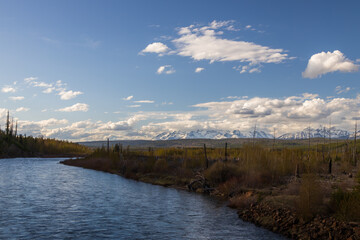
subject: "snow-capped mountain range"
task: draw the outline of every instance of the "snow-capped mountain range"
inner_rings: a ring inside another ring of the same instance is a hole
[[[197,130],[195,131],[182,131],[164,132],[156,136],[153,140],[164,140],[187,139],[214,139],[237,138],[254,138],[254,131],[246,131],[242,132],[238,130],[229,131],[227,130]],[[336,139],[343,139],[352,138],[354,134],[351,134],[350,132],[332,127],[331,129],[327,128],[324,129],[321,125],[318,129],[310,128],[306,128],[300,132],[290,133],[284,134],[276,138],[279,139],[307,139],[309,136],[309,132],[311,138],[318,138],[329,137],[329,133],[331,133],[331,138]],[[274,136],[265,130],[259,130],[261,129],[257,130],[256,129],[255,138],[272,138]],[[358,132],[360,137],[359,131]]]

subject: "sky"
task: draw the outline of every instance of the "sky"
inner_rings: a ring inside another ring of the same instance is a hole
[[[151,139],[163,132],[200,130],[251,131],[255,126],[269,132],[275,129],[278,135],[299,131],[309,126],[331,125],[346,130],[352,130],[356,120],[360,118],[360,30],[359,1],[211,1],[163,1],[113,0],[11,1],[0,0],[0,125],[3,130],[7,110],[18,123],[19,133],[23,134],[76,141],[83,141],[111,139]]]

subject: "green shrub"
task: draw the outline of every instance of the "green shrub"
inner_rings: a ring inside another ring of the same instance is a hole
[[[356,190],[350,192],[346,191],[341,190],[343,189],[338,189],[338,190],[334,192],[331,198],[330,206],[331,210],[335,213],[335,216],[339,219],[349,221],[360,221],[360,192]]]

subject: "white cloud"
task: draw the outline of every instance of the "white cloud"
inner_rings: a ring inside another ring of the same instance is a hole
[[[74,112],[78,111],[87,112],[89,109],[89,105],[87,104],[81,103],[77,103],[71,106],[60,109],[57,111],[66,112]]]
[[[157,71],[158,74],[163,74],[163,73],[167,74],[171,74],[175,73],[175,69],[170,65],[163,65],[165,66],[160,66]]]
[[[49,118],[51,119],[42,120],[38,122],[36,122],[42,126],[42,127],[46,127],[50,126],[59,125],[68,124],[68,120],[66,119],[61,119]]]
[[[25,98],[22,96],[12,96],[8,98],[11,100],[16,101],[18,101],[23,100]]]
[[[205,68],[198,67],[195,69],[195,73],[199,73],[203,71],[204,69]]]
[[[346,93],[352,89],[350,87],[346,87],[338,86],[335,88],[335,91],[337,94]]]
[[[29,108],[21,107],[20,107],[16,109],[16,112],[25,112],[31,110]]]
[[[132,95],[130,96],[129,96],[125,98],[123,98],[123,100],[128,101],[134,98],[133,97]]]
[[[25,78],[24,81],[26,82],[30,82],[34,81],[38,79],[37,77],[27,77],[29,78]]]
[[[254,64],[265,63],[279,63],[288,58],[288,56],[283,49],[273,49],[269,47],[256,44],[251,42],[230,40],[218,36],[223,33],[215,30],[226,25],[226,22],[222,24],[214,24],[200,28],[196,28],[189,26],[187,32],[181,31],[178,32],[180,36],[179,38],[173,40],[173,42],[177,48],[178,55],[191,57],[195,60],[209,60],[210,62],[221,61],[235,61],[246,62]]]
[[[141,100],[137,101],[133,101],[136,103],[154,103],[154,101],[152,100]]]
[[[359,66],[352,61],[346,58],[343,53],[338,50],[333,51],[335,52],[323,52],[312,55],[308,62],[308,64],[305,70],[301,75],[305,78],[315,78],[319,77],[324,74],[337,71],[344,72],[354,72],[359,70]]]
[[[164,44],[160,42],[155,42],[150,44],[147,47],[141,51],[141,53],[154,53],[163,54],[169,51],[170,49]]]
[[[51,93],[55,90],[55,87],[50,87],[46,89],[41,92],[48,94]]]
[[[0,90],[4,93],[12,93],[16,92],[16,89],[10,86],[5,86]]]
[[[137,108],[142,106],[140,105],[129,105],[126,107],[133,108]]]
[[[250,65],[242,66],[240,65],[236,67],[233,67],[234,70],[235,68],[235,70],[240,72],[240,74],[247,73],[245,72],[252,73],[261,72],[260,67],[262,66],[260,65],[256,65],[254,68],[254,64],[248,64]]]
[[[111,130],[120,131],[127,130],[131,129],[131,125],[126,121],[120,121],[118,122],[108,122],[102,125],[99,129],[106,130]]]
[[[237,96],[229,96],[225,98],[229,99],[241,99],[241,97]]]
[[[31,86],[35,87],[44,88],[45,88],[42,92],[46,94],[49,94],[54,92],[58,95],[59,95],[61,100],[67,100],[72,99],[79,95],[83,94],[83,92],[79,91],[67,90],[66,87],[67,84],[62,82],[63,81],[59,80],[54,83],[50,83],[35,81],[39,78],[35,77],[28,77],[30,78],[25,78],[24,81]]]
[[[170,54],[176,54],[180,56],[189,57],[195,60],[209,60],[210,63],[217,62],[236,61],[246,63],[253,66],[248,72],[260,72],[259,68],[254,66],[263,63],[280,63],[287,59],[291,59],[283,49],[264,46],[251,42],[234,40],[223,37],[225,31],[238,31],[233,25],[234,21],[215,21],[215,20],[207,25],[193,25],[177,28],[179,36],[171,41],[175,47],[173,51],[169,51],[169,48],[165,45],[159,42],[155,42],[147,46],[142,52],[153,52],[161,55],[166,52]],[[249,24],[246,28],[249,29],[254,30]],[[159,68],[158,73],[161,73],[163,68]]]
[[[139,111],[134,115],[118,121],[103,122],[99,121],[95,122],[88,120],[72,123],[66,120],[50,119],[37,122],[19,121],[19,128],[28,135],[36,136],[41,134],[47,137],[55,137],[63,139],[89,140],[99,140],[108,138],[115,139],[150,139],[162,132],[175,131],[208,130],[239,130],[244,133],[252,131],[255,121],[260,129],[270,132],[276,127],[277,136],[282,134],[302,130],[311,123],[313,127],[328,123],[330,118],[333,126],[343,129],[352,130],[354,124],[353,119],[360,115],[360,95],[355,98],[322,98],[317,94],[305,93],[301,95],[278,98],[255,97],[249,98],[230,96],[223,100],[194,104],[192,110],[182,111],[165,111],[143,112]],[[0,109],[0,121],[6,116],[6,109]],[[72,106],[68,111],[80,108]]]
[[[165,102],[167,101],[163,102],[162,101],[161,105],[173,105],[175,103],[171,102]]]
[[[61,96],[60,98],[63,100],[68,100],[74,98],[79,95],[83,94],[83,92],[77,91],[73,92],[75,91],[70,90],[68,91],[62,91],[57,94]]]
[[[52,87],[52,84],[50,84],[43,82],[39,82],[33,81],[31,82],[34,87],[39,87],[48,88]]]

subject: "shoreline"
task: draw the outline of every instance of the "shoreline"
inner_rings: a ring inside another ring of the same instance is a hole
[[[86,157],[86,155],[82,155],[66,154],[51,154],[47,155],[28,155],[10,156],[0,156],[0,159],[6,159],[23,158],[70,158],[69,160],[71,160],[71,158],[84,158]]]
[[[260,227],[264,228],[288,238],[293,239],[340,239],[355,240],[360,239],[360,227],[359,223],[345,222],[340,221],[330,216],[322,216],[318,215],[310,220],[303,219],[295,211],[284,206],[276,206],[268,202],[264,200],[255,202],[251,201],[248,205],[240,207],[231,204],[232,198],[224,195],[219,192],[218,186],[208,195],[220,198],[231,203],[227,206],[234,208],[239,216],[243,221],[250,222]],[[188,187],[189,179],[185,180],[181,180],[173,178],[157,176],[150,174],[137,176],[137,175],[127,176],[115,171],[111,171],[104,169],[97,169],[93,167],[86,166],[83,161],[87,159],[68,159],[60,162],[65,165],[102,171],[118,175],[122,177],[138,181],[177,189],[191,191]],[[258,198],[262,195],[261,191],[258,192],[254,189],[246,189],[241,196],[245,196],[248,199]],[[193,191],[205,194],[200,188]]]

